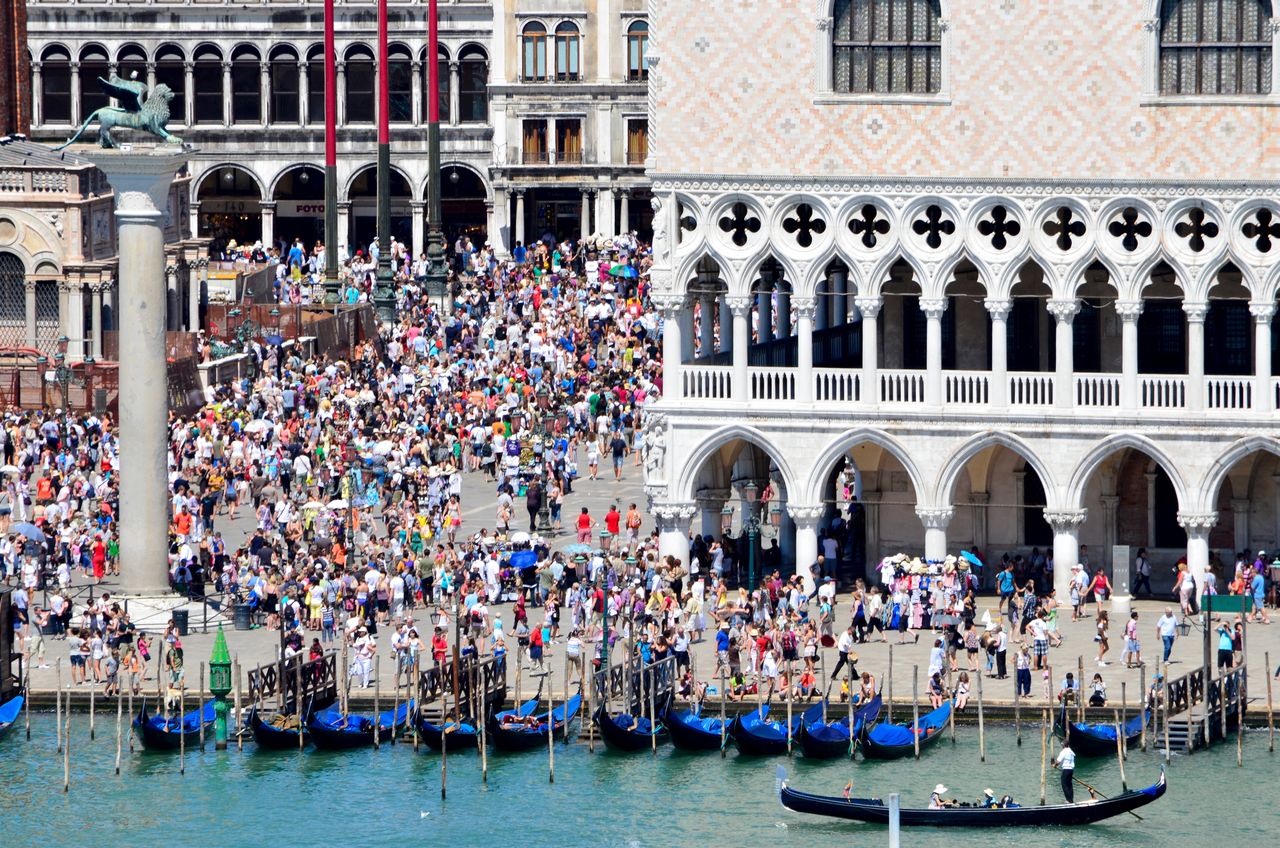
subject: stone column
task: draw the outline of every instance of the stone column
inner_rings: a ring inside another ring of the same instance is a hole
[[[1007,406],[1008,375],[1007,360],[1007,319],[1012,307],[1011,299],[985,299],[984,304],[991,318],[991,364],[989,386],[989,402],[992,408],[1000,409]]]
[[[411,119],[413,126],[420,126],[423,122],[422,95],[423,88],[422,73],[423,63],[415,59],[411,63]]]
[[[798,296],[793,299],[791,304],[796,317],[797,341],[797,372],[796,399],[798,403],[806,404],[814,401],[813,338],[813,323],[815,308],[814,297]]]
[[[582,189],[581,194],[581,209],[580,232],[581,237],[584,238],[591,234],[591,217],[590,213],[591,199],[591,193],[590,189]]]
[[[262,61],[260,65],[260,124],[265,129],[270,122],[270,67],[267,61]]]
[[[614,195],[612,187],[603,187],[597,191],[595,216],[596,224],[596,229],[606,236],[612,236],[618,234],[614,222]]]
[[[1234,534],[1234,546],[1236,551],[1251,549],[1249,533],[1251,501],[1247,498],[1231,498],[1231,504],[1233,512]]]
[[[424,211],[427,203],[420,201],[411,201],[411,230],[412,256],[415,260],[419,254],[425,251],[426,245],[424,237],[424,228],[425,224]]]
[[[941,320],[948,304],[947,298],[921,298],[919,305],[927,320],[927,336],[925,397],[926,405],[932,407],[941,407],[944,401],[942,363],[942,329]]]
[[[508,259],[510,255],[511,243],[510,239],[508,193],[504,190],[494,192],[494,202],[485,204],[488,213],[488,236],[494,247],[497,257],[501,259]]]
[[[751,306],[751,298],[742,296],[725,297],[733,317],[732,350],[733,376],[732,381],[732,399],[743,404],[748,400],[749,391],[748,380],[749,346],[750,341],[749,322],[749,314]]]
[[[859,297],[854,301],[862,316],[862,380],[860,398],[867,406],[877,406],[879,399],[878,356],[878,314],[882,306],[882,299],[875,297]]]
[[[350,254],[350,216],[351,202],[338,202],[337,226],[338,246],[338,255],[340,263]]]
[[[816,563],[818,552],[817,529],[825,511],[825,506],[793,505],[788,503],[785,508],[788,515],[795,524],[795,574],[801,577],[804,582],[806,594],[812,597],[816,588],[811,567]]]
[[[626,233],[630,232],[630,192],[626,189],[620,189],[620,202],[619,223],[618,227],[619,233]]]
[[[101,360],[103,356],[103,328],[102,323],[103,317],[102,300],[103,290],[110,282],[100,281],[91,285],[91,309],[92,333],[91,354],[95,360]]]
[[[81,91],[80,62],[73,60],[69,63],[71,76],[71,125],[78,127],[83,119],[81,115],[80,100]]]
[[[678,311],[677,321],[680,325],[680,359],[681,363],[693,362],[695,356],[694,342],[695,340],[693,307],[691,302],[686,302]]]
[[[1276,311],[1276,303],[1260,302],[1262,303],[1250,303],[1250,311],[1255,320],[1254,363],[1255,384],[1253,402],[1253,410],[1263,412],[1271,412],[1275,407],[1271,385],[1272,321]]]
[[[232,64],[229,60],[222,63],[222,105],[223,116],[222,125],[225,127],[230,127],[232,123],[232,83],[231,76]]]
[[[1087,509],[1058,509],[1046,508],[1043,513],[1054,534],[1053,546],[1054,562],[1054,588],[1061,603],[1068,598],[1073,567],[1079,562],[1079,529],[1087,517]]]
[[[67,351],[67,362],[83,360],[87,353],[85,344],[84,309],[84,284],[78,280],[71,284],[68,290],[67,309],[67,334],[69,338],[69,343]]]
[[[449,124],[455,126],[460,123],[460,93],[459,89],[460,71],[459,61],[451,61],[449,65],[450,78],[449,83]]]
[[[36,297],[37,281],[29,278],[24,280],[25,308],[25,342],[27,346],[33,348],[37,347],[36,326],[37,304]]]
[[[1186,391],[1186,408],[1190,411],[1199,411],[1204,409],[1204,323],[1208,308],[1208,303],[1183,303],[1183,309],[1187,319],[1187,332],[1188,346],[1187,355],[1188,375]]]
[[[176,172],[194,153],[174,146],[150,147],[135,144],[133,151],[95,150],[82,154],[102,170],[115,191],[118,232],[119,278],[124,289],[118,303],[125,313],[118,321],[129,330],[121,340],[119,359],[119,394],[129,402],[120,404],[120,483],[121,593],[126,594],[168,593],[168,520],[167,415],[168,403],[165,336],[164,221],[170,186]]]
[[[187,266],[188,274],[187,284],[186,313],[185,319],[178,319],[179,326],[185,323],[186,332],[195,332],[198,328],[198,310],[196,311],[197,323],[191,323],[192,311],[190,307],[193,300],[198,303],[200,284],[200,261],[189,261]]]
[[[297,64],[299,101],[298,120],[299,125],[304,126],[308,125],[311,120],[309,105],[309,85],[308,64],[305,59]]]
[[[693,517],[698,513],[698,506],[696,502],[662,502],[654,504],[652,508],[659,535],[659,557],[664,558],[669,555],[677,558],[686,569],[689,564],[689,534]]]
[[[683,333],[681,314],[685,309],[685,297],[674,294],[654,295],[651,299],[662,318],[663,380],[663,399],[674,400],[682,397]]]
[[[199,236],[199,221],[200,203],[196,201],[189,202],[189,224],[190,232],[193,237]]]
[[[516,199],[515,206],[515,239],[518,244],[525,245],[525,191],[522,189],[516,189],[515,194]]]
[[[1080,304],[1074,300],[1050,300],[1047,304],[1047,310],[1056,320],[1055,343],[1055,360],[1054,405],[1059,408],[1071,408],[1073,404],[1073,352],[1074,342],[1072,323],[1080,308]]]
[[[345,61],[336,61],[335,65],[337,113],[336,122],[337,126],[345,126],[347,122],[345,65]]]
[[[264,248],[268,250],[274,244],[275,238],[274,225],[275,221],[276,201],[260,201],[261,237]]]
[[[1154,547],[1155,501],[1155,484],[1157,475],[1156,471],[1145,471],[1144,475],[1146,483],[1147,507],[1146,524],[1147,528],[1146,547]]]
[[[916,513],[924,526],[924,554],[926,561],[940,561],[948,554],[946,529],[955,512],[951,506],[926,508],[916,507]]]
[[[1117,301],[1115,305],[1116,312],[1122,323],[1122,370],[1120,400],[1122,409],[1133,410],[1138,408],[1140,396],[1138,374],[1138,320],[1143,308],[1142,300],[1136,301]]]
[[[31,123],[33,127],[38,127],[43,123],[42,106],[43,93],[42,72],[42,64],[39,60],[35,60],[30,63],[32,90],[31,117]]]
[[[189,332],[195,332],[201,328],[200,309],[202,298],[202,288],[207,284],[209,259],[202,256],[194,262],[196,273],[193,277],[193,283],[188,295],[188,312],[187,327]]]
[[[194,73],[195,63],[191,61],[183,62],[184,74],[184,122],[187,127],[195,126],[194,88]]]
[[[1217,512],[1191,513],[1179,512],[1177,516],[1178,523],[1187,532],[1187,562],[1197,584],[1197,597],[1203,592],[1204,579],[1209,563],[1209,549],[1208,538],[1210,531],[1217,525],[1218,517]]]
[[[166,330],[179,330],[181,322],[178,311],[179,298],[178,281],[178,267],[175,263],[171,262],[165,266],[164,272],[166,281],[165,300],[165,320]]]

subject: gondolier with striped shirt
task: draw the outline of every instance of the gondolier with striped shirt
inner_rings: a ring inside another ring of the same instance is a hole
[[[1054,768],[1061,770],[1061,786],[1066,802],[1070,804],[1074,802],[1073,781],[1075,762],[1075,753],[1071,748],[1068,740],[1064,740],[1061,750],[1054,762]]]

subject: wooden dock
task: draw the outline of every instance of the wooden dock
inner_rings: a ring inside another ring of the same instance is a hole
[[[1164,714],[1168,729],[1161,728],[1157,735],[1158,745],[1167,737],[1170,751],[1190,753],[1224,740],[1240,726],[1241,717],[1247,709],[1247,666],[1242,665],[1213,680],[1207,668],[1198,668],[1175,680],[1166,682],[1163,695],[1169,710]]]

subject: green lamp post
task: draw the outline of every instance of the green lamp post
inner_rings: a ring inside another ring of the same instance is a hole
[[[222,627],[219,625],[210,660],[210,690],[215,699],[215,750],[226,750],[228,745],[228,709],[227,696],[232,690],[231,669],[231,661]]]

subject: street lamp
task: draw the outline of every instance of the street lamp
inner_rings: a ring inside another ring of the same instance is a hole
[[[748,480],[741,485],[741,491],[746,503],[742,522],[743,528],[748,540],[748,592],[753,591],[755,587],[756,541],[760,528],[760,523],[756,511],[757,497],[759,488],[754,481]]]
[[[47,383],[50,382],[50,376],[47,371],[47,368],[49,360],[46,356],[42,355],[36,358],[38,372],[40,377],[41,393],[41,400],[42,406],[47,405]]]
[[[538,472],[542,480],[542,495],[537,515],[537,529],[540,534],[548,534],[552,532],[549,516],[548,492],[546,468],[547,468],[548,432],[547,423],[550,415],[545,409],[542,400],[546,395],[545,387],[539,386],[538,393],[540,411],[535,413],[536,429],[536,434],[541,443],[542,449]]]

